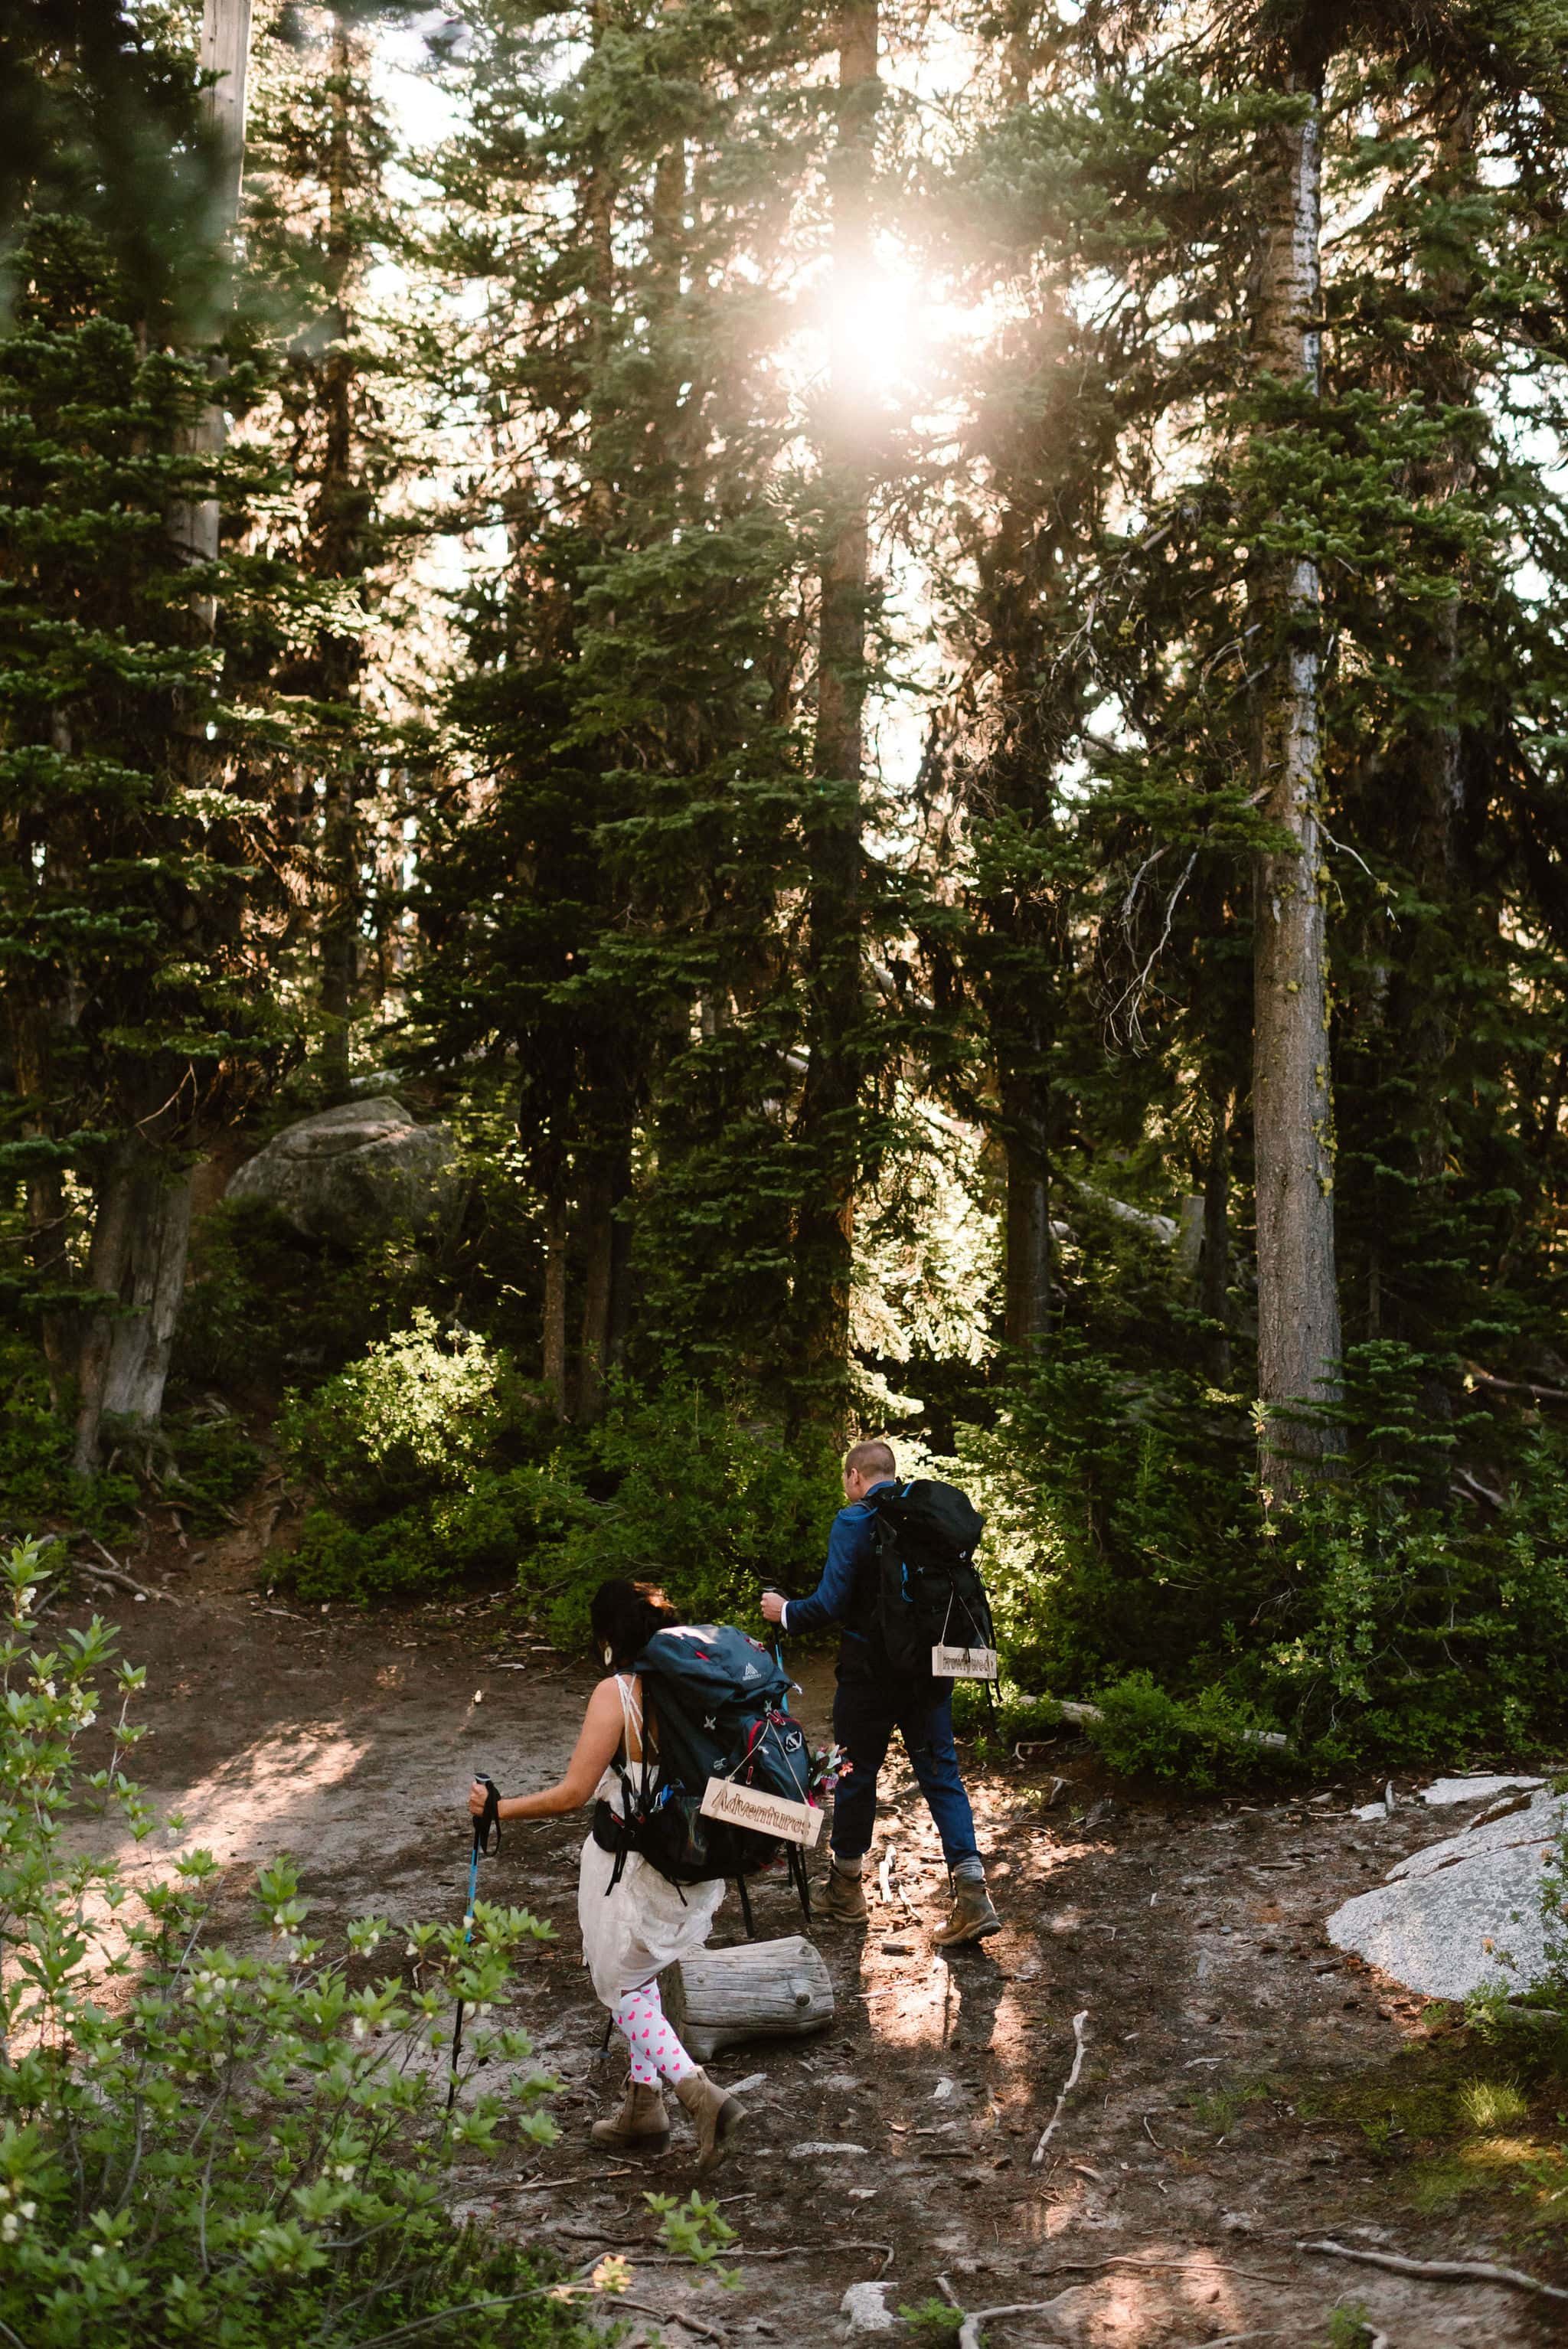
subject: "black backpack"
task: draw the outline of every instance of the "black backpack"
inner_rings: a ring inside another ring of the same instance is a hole
[[[634,1850],[676,1886],[721,1878],[738,1880],[748,1932],[752,1922],[744,1878],[772,1864],[784,1851],[809,1920],[810,1900],[802,1847],[701,1813],[707,1782],[717,1777],[799,1804],[808,1801],[810,1754],[805,1732],[786,1708],[792,1682],[776,1654],[734,1626],[674,1626],[654,1635],[634,1662],[655,1752],[630,1768],[617,1762],[622,1795],[620,1819],[603,1800],[594,1810],[593,1839],[617,1857],[609,1889],[619,1881],[627,1852]]]
[[[940,1644],[991,1649],[995,1644],[991,1609],[972,1556],[984,1530],[984,1520],[962,1490],[936,1480],[919,1480],[871,1495],[868,1505],[874,1509],[875,1627],[892,1671],[906,1675],[930,1674],[933,1648]]]

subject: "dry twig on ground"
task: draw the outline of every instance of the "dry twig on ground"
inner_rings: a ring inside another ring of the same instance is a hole
[[[106,1563],[101,1566],[86,1561],[77,1561],[78,1570],[87,1575],[122,1588],[141,1599],[161,1599],[179,1604],[170,1593],[150,1589],[138,1582],[125,1571],[112,1555],[96,1537],[88,1536],[88,1540]]]
[[[1038,2141],[1031,2158],[1031,2166],[1039,2166],[1043,2161],[1047,2147],[1060,2120],[1067,2100],[1078,2079],[1086,2050],[1085,2028],[1088,2019],[1088,2009],[1074,2016],[1075,2055],[1070,2071],[1057,2101],[1056,2107]]]
[[[1298,2241],[1298,2251],[1382,2267],[1392,2271],[1434,2281],[1492,2282],[1568,2302],[1568,2289],[1546,2283],[1515,2270],[1490,2262],[1464,2261],[1419,2261],[1391,2252],[1354,2248],[1328,2240]]]

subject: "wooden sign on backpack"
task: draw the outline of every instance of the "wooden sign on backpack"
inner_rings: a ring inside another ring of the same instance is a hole
[[[939,1642],[932,1649],[932,1672],[934,1677],[944,1679],[965,1679],[992,1682],[998,1678],[998,1652],[993,1648],[950,1645]]]
[[[817,1842],[823,1818],[822,1810],[810,1804],[793,1802],[726,1777],[708,1777],[700,1806],[702,1816],[810,1848]]]

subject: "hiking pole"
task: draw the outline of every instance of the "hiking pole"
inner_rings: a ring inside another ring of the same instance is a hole
[[[475,1817],[465,1918],[464,1947],[471,1942],[480,1856],[492,1856],[500,1848],[499,1789],[487,1775],[478,1772],[476,1778],[487,1790],[483,1811]],[[459,1995],[456,2007],[450,2061],[450,2073],[447,2111],[451,2113],[457,2094],[464,2007],[464,2000]]]
[[[797,1844],[788,1847],[787,1869],[800,1901],[807,1929],[810,1928],[811,1913],[809,1870],[804,1852]],[[783,1630],[781,1625],[775,1625],[772,1647],[774,1661],[780,1672],[784,1671],[781,1651]],[[743,1882],[739,1886],[748,1932],[752,1938],[748,1903]],[[777,1586],[769,1583],[763,1586],[765,1595],[769,1592],[783,1598]],[[781,1700],[782,1711],[789,1713],[789,1695],[787,1691]]]

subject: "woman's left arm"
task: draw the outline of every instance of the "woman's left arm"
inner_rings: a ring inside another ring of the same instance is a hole
[[[529,1819],[564,1815],[582,1807],[588,1801],[620,1744],[624,1715],[614,1679],[600,1682],[589,1702],[583,1726],[565,1774],[558,1783],[535,1794],[500,1797],[497,1809],[501,1820]],[[476,1782],[470,1792],[469,1811],[477,1817],[484,1807],[485,1789]]]

